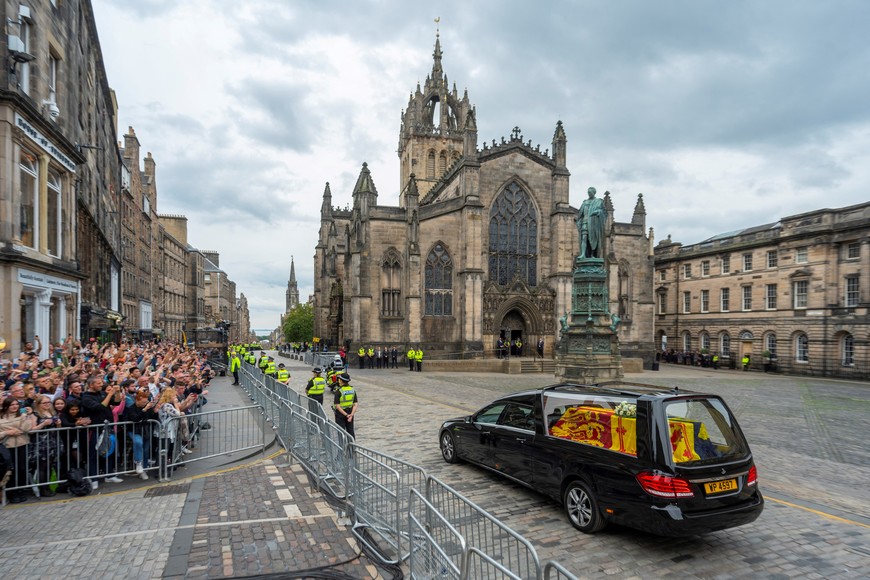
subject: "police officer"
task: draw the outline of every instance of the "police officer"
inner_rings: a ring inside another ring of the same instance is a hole
[[[375,352],[373,348],[370,346],[367,350],[366,356],[367,360],[367,366],[368,370],[373,368],[374,356]]]
[[[312,369],[313,377],[307,383],[305,391],[308,397],[317,401],[322,404],[326,384],[326,380],[321,376],[322,370],[319,366]]]
[[[423,350],[419,344],[415,352],[416,371],[420,373],[422,369],[423,357]]]
[[[239,385],[239,370],[241,366],[241,360],[237,352],[233,351],[231,356],[230,363],[230,371],[234,377],[234,381],[231,385]]]
[[[276,379],[277,381],[286,385],[289,383],[290,377],[289,371],[285,367],[285,363],[280,363],[277,370],[276,375]]]
[[[264,369],[264,373],[266,376],[270,376],[274,377],[277,372],[277,367],[274,361],[274,358],[270,356]]]
[[[365,347],[361,345],[358,350],[359,366],[360,370],[364,369],[365,356],[366,352]]]
[[[258,360],[257,365],[261,372],[265,372],[265,369],[268,363],[269,358],[262,349],[260,352],[260,357]]]
[[[497,339],[496,346],[496,350],[497,358],[499,359],[503,358],[504,340],[501,336]]]
[[[409,348],[406,354],[407,359],[409,364],[409,371],[414,371],[416,358],[416,352],[413,346],[409,346]]]
[[[522,355],[523,343],[521,339],[517,338],[515,341],[516,354],[521,357]]]
[[[349,383],[351,378],[346,372],[339,375],[338,379],[339,383],[339,388],[335,390],[333,408],[335,415],[335,421],[341,427],[351,436],[355,438],[354,425],[354,418],[358,405],[358,398],[354,389]]]

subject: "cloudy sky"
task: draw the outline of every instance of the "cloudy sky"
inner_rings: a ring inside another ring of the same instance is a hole
[[[219,0],[93,0],[110,85],[117,91],[120,132],[133,125],[144,151],[151,151],[157,162],[158,212],[188,216],[190,244],[221,253],[221,266],[248,298],[253,328],[275,328],[282,310],[292,254],[303,301],[313,291],[312,268],[324,184],[330,182],[334,206],[347,206],[362,163],[367,162],[379,191],[379,204],[397,205],[399,188],[397,147],[400,115],[416,85],[431,71],[436,16],[440,19],[444,71],[476,106],[480,142],[507,137],[514,126],[541,148],[549,148],[557,120],[562,120],[567,134],[572,205],[578,206],[588,185],[611,192],[618,221],[629,221],[638,192],[644,194],[648,223],[657,237],[693,244],[713,235],[820,208],[845,206],[870,201],[870,45],[867,41],[870,3],[861,0],[671,1],[590,1],[448,0],[421,4],[397,0],[261,0],[254,2]]]

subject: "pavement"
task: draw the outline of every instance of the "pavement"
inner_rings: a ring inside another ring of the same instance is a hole
[[[593,536],[577,533],[566,520],[559,506],[542,496],[469,465],[443,463],[437,445],[438,426],[447,418],[468,414],[502,394],[555,382],[551,376],[480,373],[428,373],[424,371],[349,369],[360,400],[356,429],[358,443],[420,466],[490,512],[531,541],[542,560],[555,559],[579,577],[655,578],[675,575],[703,578],[858,578],[870,576],[870,457],[864,441],[870,431],[870,386],[858,383],[662,365],[661,371],[626,376],[627,380],[721,393],[736,414],[756,456],[761,488],[768,500],[764,514],[754,524],[688,539],[665,539],[615,526]],[[0,509],[0,567],[4,578],[194,578],[239,577],[272,574],[297,577],[393,578],[393,570],[379,567],[364,554],[328,498],[312,488],[303,469],[279,450],[267,425],[268,449],[246,457],[211,459],[193,463],[176,472],[171,483],[137,482],[102,486],[98,494],[82,498],[34,500]],[[225,377],[212,381],[209,407],[248,405],[251,401]],[[300,361],[282,359],[292,372],[291,386],[300,390],[311,374]]]

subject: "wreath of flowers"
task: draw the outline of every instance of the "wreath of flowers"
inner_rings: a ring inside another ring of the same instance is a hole
[[[628,417],[637,417],[637,405],[626,401],[623,401],[617,405],[615,409],[615,413],[617,416]]]

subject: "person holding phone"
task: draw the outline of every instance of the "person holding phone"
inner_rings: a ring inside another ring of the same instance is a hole
[[[56,413],[50,396],[42,394],[36,397],[33,414],[34,422],[31,431],[33,438],[29,451],[29,469],[36,472],[36,482],[40,487],[40,496],[49,497],[54,496],[55,492],[46,484],[50,483],[52,470],[58,476],[60,472],[59,457],[63,456],[62,445],[57,429],[60,425],[60,419]]]

